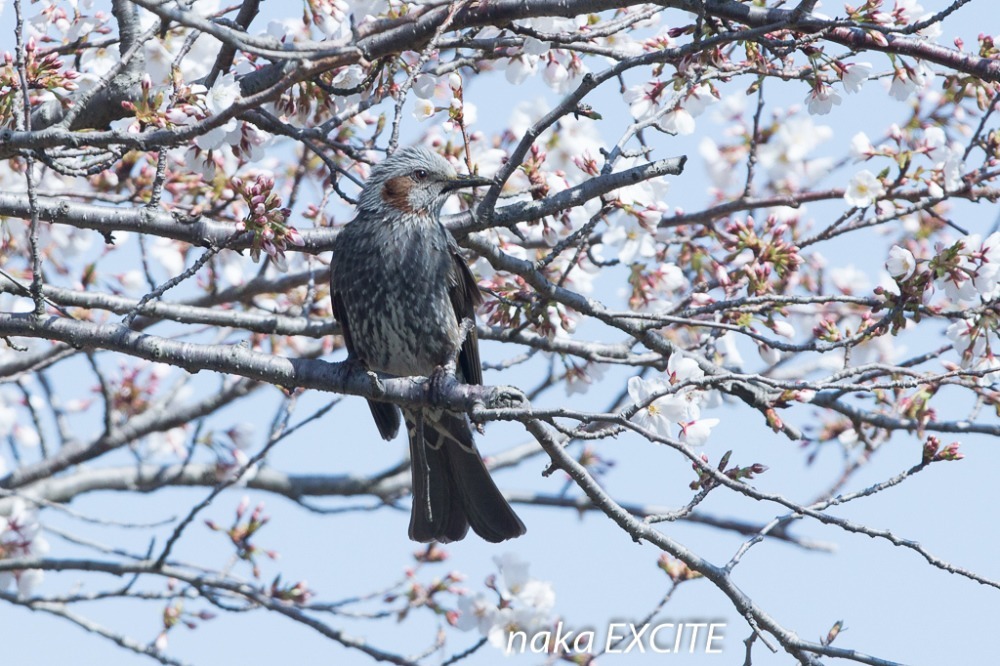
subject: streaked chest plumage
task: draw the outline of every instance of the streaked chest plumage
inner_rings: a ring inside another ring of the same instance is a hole
[[[398,376],[427,375],[451,359],[459,345],[459,325],[449,295],[455,276],[454,260],[449,247],[447,231],[431,218],[412,215],[404,216],[393,222],[367,218],[363,216],[347,225],[338,237],[335,247],[333,282],[345,309],[356,354],[369,369]]]

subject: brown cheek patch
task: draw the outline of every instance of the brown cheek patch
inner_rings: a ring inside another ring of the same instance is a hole
[[[398,176],[388,180],[383,187],[381,194],[384,201],[389,205],[396,209],[405,213],[414,213],[409,198],[413,182],[408,176]]]

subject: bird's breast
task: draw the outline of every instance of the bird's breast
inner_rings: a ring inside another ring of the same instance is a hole
[[[448,248],[446,231],[438,225],[414,224],[382,224],[369,233],[354,235],[349,243],[338,244],[337,269],[334,276],[346,310],[356,353],[370,369],[399,376],[428,375],[438,366],[449,361],[459,346],[459,327],[449,296],[452,258]],[[355,268],[345,272],[340,261]]]

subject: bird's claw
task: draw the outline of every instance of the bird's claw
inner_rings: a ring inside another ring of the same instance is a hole
[[[377,374],[377,373],[371,371],[367,371],[366,374],[370,382],[374,396],[375,397],[381,397],[385,395],[386,391],[385,386]]]
[[[437,366],[428,379],[428,398],[431,404],[437,407],[443,407],[447,401],[447,396],[450,388],[456,381],[453,367],[445,366]]]
[[[487,399],[486,406],[491,409],[506,409],[525,406],[529,402],[527,396],[521,390],[516,387],[510,386],[498,386],[493,389]]]

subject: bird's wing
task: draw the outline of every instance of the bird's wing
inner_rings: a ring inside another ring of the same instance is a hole
[[[454,265],[449,295],[457,320],[461,323],[466,317],[472,321],[473,327],[465,338],[459,357],[459,365],[464,375],[464,381],[469,384],[482,385],[482,371],[478,347],[478,338],[475,326],[475,308],[483,301],[475,278],[453,239],[449,238],[449,243]]]
[[[393,439],[398,432],[400,425],[400,412],[394,404],[367,400],[369,407],[380,434],[387,441]],[[342,335],[350,358],[359,360],[351,334],[346,310],[339,292],[331,285],[331,298],[334,315],[341,327]]]
[[[356,357],[356,352],[349,328],[345,307],[338,291],[331,287],[331,296],[333,313],[337,321],[340,325],[346,348],[350,357]]]

